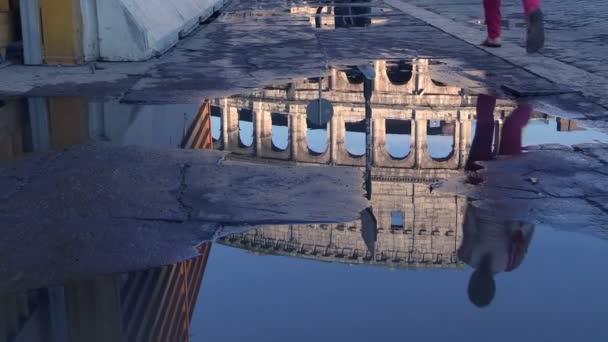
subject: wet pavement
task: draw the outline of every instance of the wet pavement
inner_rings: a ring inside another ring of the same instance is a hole
[[[591,88],[605,89],[594,78],[565,71],[543,61],[545,67],[567,79],[557,82],[527,66],[535,61],[523,58],[520,62],[495,56],[466,42],[382,1],[339,2],[291,1],[253,1],[231,2],[222,11],[220,16],[186,39],[162,57],[143,63],[99,63],[85,67],[65,68],[35,68],[14,66],[0,70],[0,95],[55,96],[85,96],[118,99],[124,102],[144,104],[155,103],[198,103],[201,98],[231,95],[277,82],[285,82],[298,77],[313,77],[335,65],[355,65],[379,59],[392,60],[410,60],[414,58],[431,58],[443,63],[443,71],[453,74],[452,84],[462,84],[467,88],[495,88],[496,83],[520,89],[524,95],[531,91],[552,94],[564,92],[580,93]],[[596,91],[586,95],[585,102],[606,104]],[[480,75],[470,75],[464,71],[481,71]],[[317,21],[325,29],[316,29]]]
[[[542,50],[538,53],[527,55],[522,45],[526,27],[519,22],[519,26],[505,31],[505,39],[500,49],[481,47],[480,43],[487,35],[480,19],[469,20],[481,12],[481,7],[479,3],[457,1],[448,3],[437,1],[422,2],[406,0],[384,0],[384,2],[439,30],[448,34],[455,39],[468,44],[470,49],[484,51],[489,55],[497,57],[510,64],[524,69],[535,76],[581,93],[590,101],[608,108],[608,101],[604,98],[608,89],[608,79],[599,71],[605,63],[601,51],[606,50],[600,35],[588,23],[602,21],[602,4],[594,0],[589,7],[595,12],[590,16],[583,8],[576,11],[564,10],[564,6],[571,6],[573,3],[563,4],[561,9],[551,11],[552,5],[547,6],[548,40],[554,47]],[[521,20],[522,15],[512,11],[515,7],[521,11],[521,3],[517,4],[510,4],[508,14],[503,22],[503,26],[515,18]],[[555,5],[557,1],[550,1],[549,4]],[[578,30],[580,26],[590,29]],[[577,43],[585,41],[585,46]],[[598,68],[589,68],[590,65]]]
[[[217,41],[196,36],[184,41],[167,57],[195,65],[196,73],[188,74],[174,62],[163,64],[132,89],[115,97],[83,91],[80,96],[12,97],[0,102],[0,255],[0,341],[321,341],[418,340],[567,341],[582,337],[587,341],[607,340],[604,260],[608,257],[608,139],[604,108],[569,88],[550,82],[480,51],[457,57],[469,47],[380,2],[320,5],[312,2],[239,2],[231,5],[209,28],[230,39]],[[65,95],[74,89],[49,87],[36,95]],[[202,50],[215,60],[196,64]],[[436,44],[428,44],[419,33],[432,34]]]
[[[558,0],[543,0],[542,5],[546,16],[547,46],[541,53],[545,56],[554,58],[600,76],[608,77],[608,67],[606,63],[606,56],[608,52],[608,47],[605,34],[606,30],[604,18],[608,12],[608,6],[605,2],[597,0],[577,0],[566,2]],[[404,0],[460,22],[465,22],[481,31],[485,29],[484,24],[483,7],[479,3],[466,0],[445,1],[441,0]],[[504,37],[507,41],[523,46],[526,24],[521,3],[517,1],[503,1],[502,6]]]
[[[454,336],[500,340],[567,339],[585,329],[589,341],[607,337],[601,321],[606,307],[598,271],[606,254],[606,162],[608,135],[582,126],[580,122],[537,110],[553,108],[545,96],[524,100],[505,97],[500,100],[449,84],[421,67],[426,63],[378,61],[372,102],[373,165],[369,187],[362,187],[366,156],[364,83],[356,67],[336,66],[323,76],[267,86],[250,93],[209,99],[203,107],[180,105],[151,106],[121,104],[82,99],[49,98],[46,133],[38,115],[22,111],[32,99],[6,102],[3,107],[3,139],[14,142],[3,158],[16,159],[16,166],[3,169],[2,226],[8,237],[2,240],[4,319],[8,340],[40,340],[107,341],[264,340],[327,340],[411,337],[432,341]],[[306,107],[317,100],[320,87],[322,96],[333,104],[333,115],[328,125],[313,125],[307,118]],[[481,276],[486,255],[491,256],[495,293],[489,304]],[[207,145],[223,152],[185,151],[177,147],[202,148]],[[71,116],[51,110],[64,104],[74,112]],[[105,110],[77,112],[74,103]],[[503,330],[505,321],[520,328]],[[444,329],[430,328],[440,321]],[[370,203],[362,199],[366,188]],[[482,112],[487,100],[493,106]],[[424,85],[424,94],[414,91]]]

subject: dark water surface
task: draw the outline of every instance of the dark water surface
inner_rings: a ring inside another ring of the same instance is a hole
[[[480,96],[433,80],[428,74],[418,73],[418,83],[427,85],[425,93],[417,95],[409,81],[411,70],[398,63],[379,61],[388,73],[379,75],[372,104],[374,167],[371,173],[370,209],[375,217],[337,224],[301,224],[260,226],[211,241],[202,241],[197,259],[123,274],[104,274],[93,278],[73,276],[68,283],[42,288],[17,288],[1,295],[0,341],[403,341],[484,340],[495,341],[605,341],[608,336],[605,262],[608,258],[607,232],[572,226],[568,231],[545,224],[512,219],[504,208],[478,209],[465,197],[431,191],[430,184],[463,174],[480,120],[476,107]],[[274,85],[252,93],[207,100],[205,109],[197,105],[144,106],[80,99],[14,99],[0,103],[0,157],[4,161],[26,158],[32,153],[84,144],[137,145],[155,148],[212,148],[232,152],[227,158],[279,166],[307,164],[365,168],[366,146],[363,86],[349,68],[337,67],[320,80],[323,97],[333,102],[334,117],[328,125],[315,125],[306,119],[306,105],[318,99],[319,79],[295,80],[289,84]],[[521,134],[521,146],[549,144],[573,145],[583,143],[608,142],[608,134],[583,128],[576,121],[533,110]],[[499,100],[490,121],[502,128],[521,101]],[[507,137],[489,134],[493,157]],[[19,279],[0,279],[7,286]]]
[[[302,341],[313,339],[320,341],[367,341],[371,339],[390,341],[411,338],[421,341],[440,341],[453,338],[457,340],[530,341],[556,340],[565,341],[585,335],[585,340],[600,341],[606,337],[605,316],[608,299],[603,290],[608,278],[601,265],[608,255],[608,242],[584,235],[557,231],[549,227],[538,226],[526,260],[516,271],[496,276],[497,290],[494,302],[484,309],[476,308],[467,297],[467,286],[472,270],[464,266],[451,269],[429,269],[401,270],[388,267],[352,266],[281,257],[264,257],[222,246],[214,246],[192,325],[193,340],[235,341],[250,338],[256,340],[279,341],[283,340]]]

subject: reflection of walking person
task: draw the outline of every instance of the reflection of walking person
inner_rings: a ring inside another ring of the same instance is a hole
[[[470,278],[468,289],[469,298],[473,304],[479,307],[484,307],[490,304],[494,297],[496,289],[494,275],[503,271],[509,272],[519,267],[525,256],[533,234],[534,226],[527,223],[505,219],[501,219],[494,213],[488,210],[479,209],[469,205],[465,218],[463,242],[458,252],[459,258],[475,269]]]
[[[477,123],[474,137],[465,169],[469,171],[477,169],[475,162],[489,160],[492,158],[492,141],[494,133],[494,112],[496,104],[496,98],[486,95],[479,95],[477,102]],[[526,126],[531,116],[533,109],[528,103],[523,102],[518,104],[516,108],[507,118],[502,129],[501,138],[501,143],[499,147],[498,154],[503,155],[514,155],[522,153],[522,136],[524,127]]]
[[[509,208],[496,208],[496,212],[482,209],[469,205],[465,218],[463,242],[458,252],[459,258],[475,269],[470,279],[468,290],[469,297],[472,303],[479,307],[490,305],[495,293],[494,275],[503,271],[512,271],[520,265],[527,251],[534,229],[533,225],[518,221],[503,218],[508,216]],[[465,167],[468,171],[477,169],[476,161],[489,160],[492,156],[492,140],[494,132],[494,112],[496,104],[496,98],[485,95],[479,95],[477,103],[477,125],[468,160]],[[529,120],[533,110],[532,106],[526,103],[520,103],[506,120],[501,133],[502,139],[497,153],[504,155],[514,155],[522,153],[522,133]]]
[[[533,53],[539,51],[544,45],[545,36],[544,31],[543,14],[541,8],[540,0],[523,0],[523,5],[528,25],[527,37],[526,41],[527,53]],[[487,39],[481,44],[488,47],[500,47],[502,43],[501,40],[502,19],[500,7],[501,5],[501,0],[484,0],[483,2],[488,35]]]

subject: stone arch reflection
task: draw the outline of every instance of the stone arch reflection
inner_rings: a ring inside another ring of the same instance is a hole
[[[452,156],[454,152],[455,138],[456,122],[452,121],[438,120],[429,120],[427,123],[427,144],[430,157],[435,160],[441,160],[448,159]]]
[[[216,142],[220,140],[222,136],[222,108],[218,106],[211,106],[211,123],[212,137],[214,142]]]
[[[277,113],[271,113],[272,129],[272,146],[273,150],[278,151],[284,151],[288,149],[289,143],[288,115]]]
[[[398,61],[386,61],[386,73],[389,80],[393,85],[405,85],[409,83],[413,76],[413,67],[411,63],[403,60]]]
[[[248,109],[239,109],[238,113],[239,143],[240,147],[247,148],[245,147],[250,147],[253,145],[254,137],[253,112],[252,110]]]
[[[365,79],[362,73],[355,68],[351,67],[342,71],[346,76],[348,81],[350,85],[356,85],[363,84],[363,83]]]
[[[409,120],[405,120],[387,119],[385,123],[386,135],[386,149],[391,158],[397,160],[402,160],[407,158],[411,152],[412,122]]]
[[[365,136],[366,129],[365,124],[365,120],[354,122],[345,122],[345,143],[348,154],[352,157],[359,158],[365,156],[366,148],[366,134]]]
[[[329,122],[324,125],[317,125],[306,119],[307,127],[307,143],[308,149],[311,154],[319,156],[324,154],[327,152],[329,144],[328,141],[328,130]]]

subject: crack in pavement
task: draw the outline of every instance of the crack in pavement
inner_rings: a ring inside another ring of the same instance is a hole
[[[141,217],[117,216],[111,216],[112,219],[125,220],[132,220],[137,221],[152,222],[171,223],[182,224],[187,222],[189,221],[178,219],[165,218]]]
[[[596,201],[591,198],[585,197],[584,200],[592,206],[598,209],[604,213],[604,214],[608,214],[608,208],[604,207],[602,204]]]
[[[282,225],[305,224],[331,224],[344,223],[340,220],[335,221],[325,220],[274,220],[270,219],[264,220],[256,220],[255,222],[239,220],[228,220],[202,219],[199,218],[186,221],[177,219],[148,218],[140,217],[125,217],[112,217],[114,218],[134,221],[147,222],[157,222],[181,224],[186,223],[215,224],[217,225],[217,229],[224,228],[231,226],[256,227],[264,225]]]
[[[191,221],[192,217],[193,208],[185,202],[183,197],[187,188],[186,179],[187,172],[190,168],[192,164],[186,163],[181,166],[180,173],[181,178],[180,185],[177,190],[177,200],[179,203],[181,209],[186,213],[187,221]]]
[[[250,210],[254,210],[259,211],[271,213],[281,215],[286,215],[289,213],[284,211],[275,210],[264,208],[253,207],[239,206],[233,206],[233,208]]]

